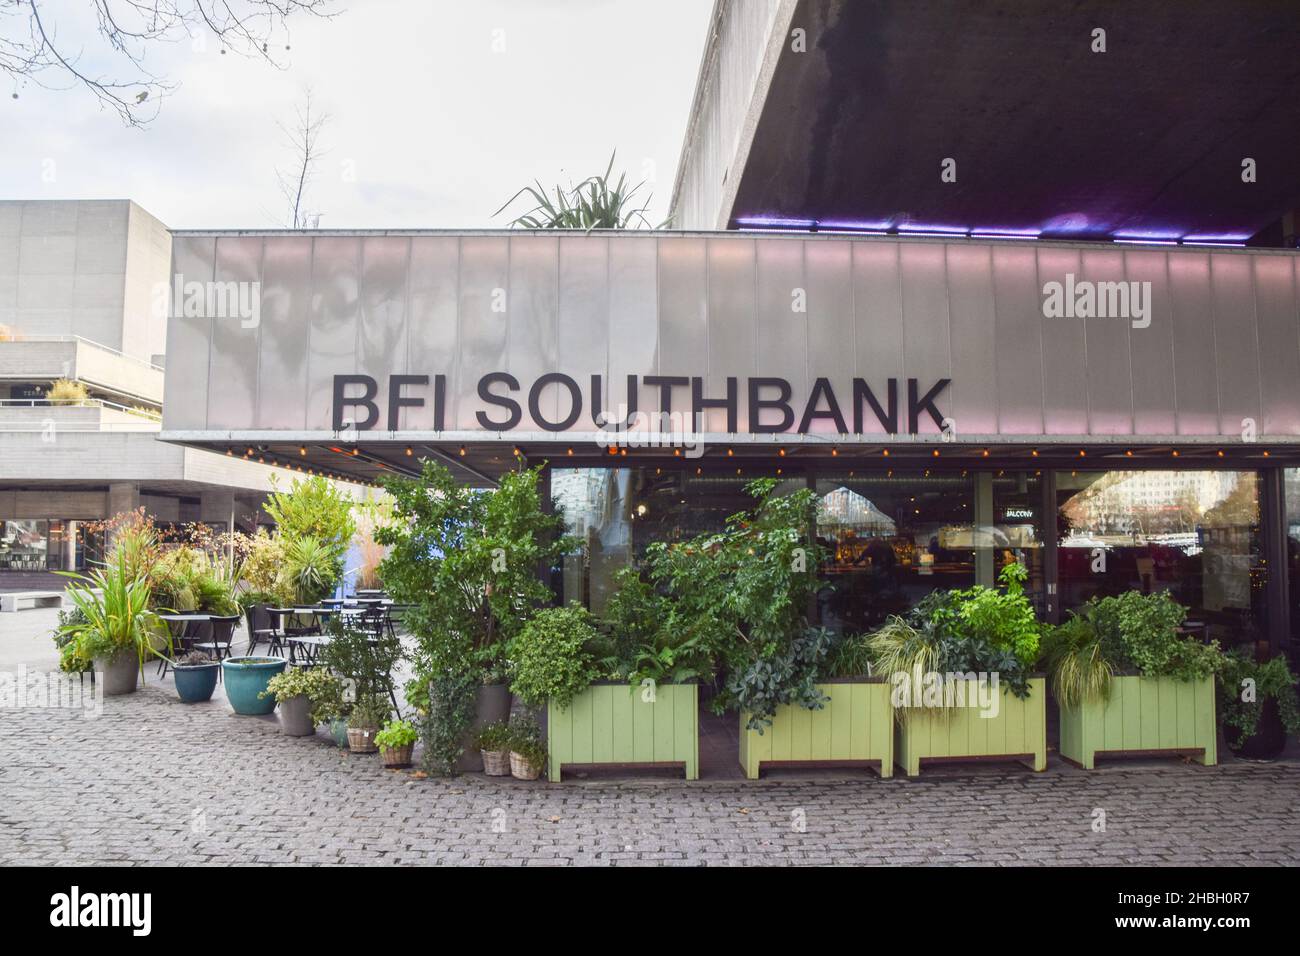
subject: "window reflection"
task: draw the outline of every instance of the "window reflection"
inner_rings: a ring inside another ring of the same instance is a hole
[[[1063,608],[1077,607],[1095,595],[1114,595],[1133,588],[1146,593],[1165,589],[1189,609],[1188,627],[1227,646],[1263,638],[1264,588],[1258,478],[1255,472],[1211,471],[1119,471],[1059,473],[1057,479],[1059,570]]]
[[[890,614],[903,614],[933,589],[969,586],[975,582],[976,535],[973,526],[973,479],[959,474],[898,472],[818,477],[814,485],[820,500],[817,535],[831,556],[822,573],[830,586],[820,597],[822,624],[858,633],[880,623]]]

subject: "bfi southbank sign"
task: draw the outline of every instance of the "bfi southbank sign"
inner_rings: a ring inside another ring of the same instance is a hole
[[[511,373],[500,371],[485,374],[477,382],[477,395],[489,408],[475,412],[482,430],[500,433],[515,430],[523,419],[525,405],[533,422],[543,431],[558,433],[578,429],[585,413],[598,430],[627,425],[639,417],[657,419],[684,415],[696,424],[707,411],[725,411],[727,434],[738,434],[742,401],[747,414],[749,434],[809,433],[816,421],[827,421],[840,434],[863,434],[872,419],[886,434],[917,434],[924,414],[942,431],[945,418],[937,403],[952,380],[943,378],[923,388],[920,380],[889,378],[878,392],[863,378],[853,378],[849,395],[838,395],[829,378],[817,378],[806,397],[796,397],[790,381],[777,377],[747,377],[727,377],[721,394],[707,395],[703,377],[660,375],[626,377],[626,399],[614,414],[602,407],[603,375],[591,374],[587,393],[573,376],[558,372],[543,374],[525,386]],[[333,377],[333,430],[398,432],[402,409],[432,407],[435,432],[445,430],[447,398],[446,375],[389,374],[381,397],[380,382],[372,375],[338,374]],[[543,397],[551,387],[567,394],[567,413],[548,418],[543,409]],[[637,400],[642,386],[658,392],[657,407],[642,410]]]

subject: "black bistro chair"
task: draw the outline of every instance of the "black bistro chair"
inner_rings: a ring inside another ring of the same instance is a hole
[[[245,609],[246,623],[249,634],[248,652],[250,656],[255,652],[257,645],[264,642],[268,644],[268,652],[274,654],[279,652],[279,656],[283,656],[283,648],[282,637],[265,605],[261,604],[251,604]]]
[[[211,618],[209,639],[195,644],[196,648],[207,653],[215,660],[220,661],[230,656],[234,633],[240,619],[238,615],[216,616]]]

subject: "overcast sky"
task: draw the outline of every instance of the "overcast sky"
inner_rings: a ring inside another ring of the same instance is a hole
[[[287,223],[275,169],[293,164],[276,121],[289,123],[306,87],[331,118],[320,140],[325,151],[308,204],[323,213],[321,227],[474,227],[506,225],[494,212],[517,188],[538,177],[545,185],[603,170],[612,149],[633,180],[651,179],[653,213],[666,214],[712,3],[704,0],[337,0],[340,15],[330,20],[296,19],[285,69],[186,43],[167,44],[150,52],[148,67],[179,85],[147,128],[131,129],[79,87],[52,93],[29,83],[0,101],[0,198],[131,198],[173,228],[270,227]],[[114,69],[86,18],[90,5],[72,0],[52,0],[42,8],[57,11],[60,33],[92,72]]]

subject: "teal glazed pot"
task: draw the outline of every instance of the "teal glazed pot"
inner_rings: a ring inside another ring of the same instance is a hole
[[[192,666],[174,665],[175,686],[181,701],[187,703],[205,702],[210,700],[217,684],[218,670],[217,662]]]
[[[250,716],[263,716],[272,713],[276,704],[275,697],[269,694],[259,697],[266,689],[271,678],[285,670],[286,661],[279,658],[257,657],[234,657],[222,661],[223,681],[229,703],[236,714]]]

